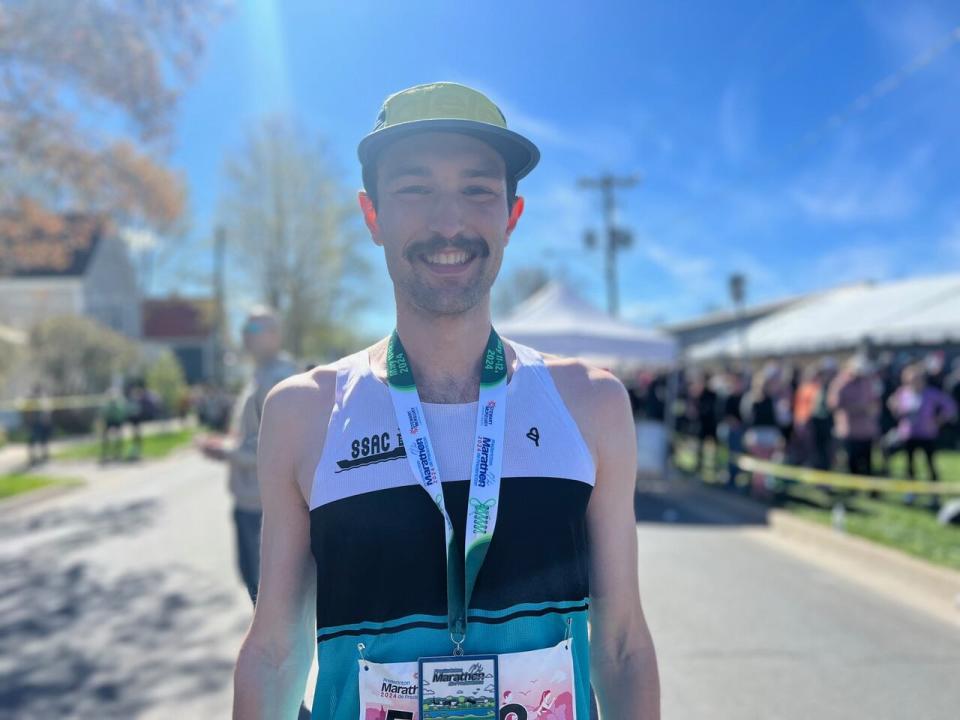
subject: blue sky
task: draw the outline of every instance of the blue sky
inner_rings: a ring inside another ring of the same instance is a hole
[[[727,276],[736,270],[747,274],[749,301],[757,302],[849,282],[960,270],[960,2],[777,0],[677,2],[432,2],[249,0],[239,3],[210,37],[207,53],[181,101],[173,163],[189,180],[192,214],[187,243],[153,280],[153,292],[190,289],[215,220],[224,159],[261,116],[285,112],[328,140],[348,187],[361,186],[355,150],[387,93],[418,83],[441,79],[468,83],[486,92],[503,108],[510,126],[532,138],[542,149],[542,163],[520,186],[528,208],[508,250],[503,272],[543,264],[600,306],[604,300],[601,254],[583,247],[583,231],[600,226],[599,196],[577,189],[577,177],[605,172],[642,174],[643,184],[621,195],[620,221],[633,230],[637,243],[620,257],[622,315],[643,324],[682,319],[727,304]],[[386,333],[392,325],[392,298],[384,295],[362,322],[371,333]],[[237,305],[255,300],[254,290],[236,286],[232,297]],[[385,282],[386,275],[371,243],[369,252]]]

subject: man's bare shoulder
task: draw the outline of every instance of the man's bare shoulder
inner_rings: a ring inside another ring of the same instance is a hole
[[[580,359],[543,354],[544,362],[550,373],[561,399],[577,425],[589,449],[596,465],[605,453],[603,449],[609,437],[623,431],[631,424],[629,400],[625,388],[618,378],[610,372],[587,363]]]
[[[267,395],[264,413],[269,408],[274,416],[297,415],[303,417],[302,413],[313,415],[329,414],[335,400],[335,392],[337,369],[334,365],[324,365],[286,378],[275,385]]]
[[[546,367],[548,368],[560,394],[570,408],[571,401],[579,405],[584,405],[592,410],[601,412],[619,409],[627,398],[627,392],[622,382],[610,371],[594,366],[580,359],[542,353]]]
[[[326,428],[334,406],[337,371],[335,366],[325,365],[284,379],[272,388],[268,394],[264,406],[261,427],[261,448],[265,438],[278,447],[288,458],[302,461],[307,450],[325,440]]]

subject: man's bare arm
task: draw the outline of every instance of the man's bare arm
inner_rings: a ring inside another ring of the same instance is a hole
[[[628,396],[621,383],[607,372],[590,370],[591,397],[589,401],[597,465],[596,486],[589,503],[587,515],[590,548],[591,628],[591,677],[598,696],[601,716],[608,719],[660,720],[659,677],[655,650],[642,608],[638,581],[638,556],[634,504],[637,460],[636,437]]]
[[[298,485],[299,464],[312,455],[308,448],[321,444],[333,397],[333,381],[320,370],[311,375],[299,375],[284,381],[272,390],[264,405],[258,455],[258,470],[263,506],[263,523],[261,547],[261,578],[253,621],[240,651],[235,672],[234,720],[292,719],[297,717],[314,651],[316,575],[310,548],[309,510]]]

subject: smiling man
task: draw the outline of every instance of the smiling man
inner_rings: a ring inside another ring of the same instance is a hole
[[[396,331],[357,354],[283,382],[267,397],[258,454],[264,510],[261,583],[255,616],[237,662],[234,718],[295,718],[315,635],[319,670],[312,715],[319,720],[440,718],[437,708],[469,705],[472,718],[590,718],[594,688],[602,717],[612,720],[660,718],[656,656],[640,603],[633,502],[637,447],[625,388],[612,375],[574,360],[548,356],[498,336],[491,324],[490,291],[524,207],[516,183],[536,166],[540,153],[530,141],[507,129],[502,113],[486,96],[460,84],[436,83],[403,90],[385,100],[374,129],[358,146],[365,188],[359,200],[372,240],[383,249],[396,300]]]

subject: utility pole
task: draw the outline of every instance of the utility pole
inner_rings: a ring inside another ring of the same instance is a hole
[[[581,178],[578,182],[578,186],[583,189],[599,189],[602,195],[606,238],[604,247],[605,257],[605,277],[607,289],[607,299],[608,313],[612,316],[617,316],[619,311],[619,296],[617,274],[617,251],[622,248],[627,248],[632,244],[633,236],[628,230],[614,226],[616,203],[614,189],[619,188],[625,189],[638,185],[640,181],[639,175],[617,177],[608,173],[596,178]],[[585,237],[585,245],[592,248],[597,243],[593,232],[588,232]]]
[[[226,237],[225,229],[219,225],[215,230],[213,250],[213,272],[212,281],[214,293],[215,311],[213,373],[214,381],[217,387],[223,387],[224,381],[225,327],[225,297],[224,264]]]
[[[746,363],[746,359],[748,351],[747,345],[744,307],[746,296],[746,276],[741,273],[734,273],[729,276],[729,283],[728,285],[730,296],[734,306],[740,348],[739,349],[742,362]]]

